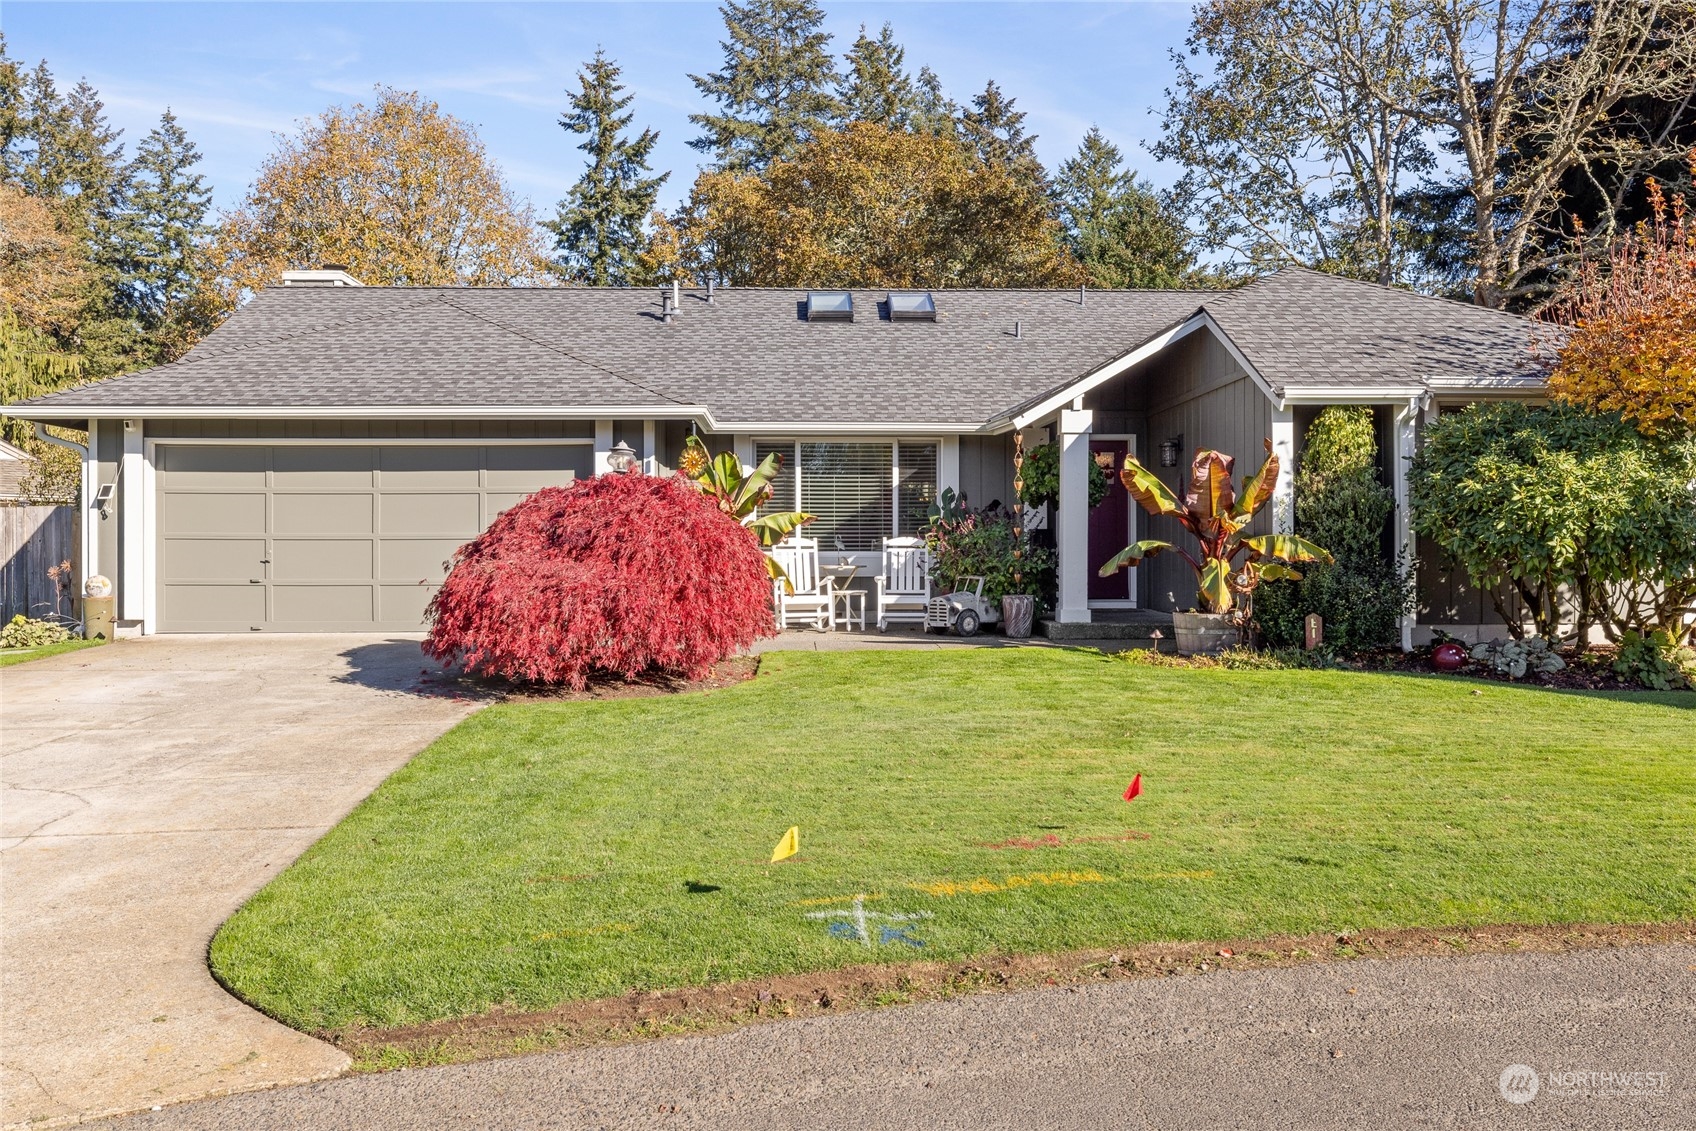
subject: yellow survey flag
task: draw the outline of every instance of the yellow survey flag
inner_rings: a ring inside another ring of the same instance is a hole
[[[771,860],[774,863],[799,853],[799,831],[798,826],[791,826],[775,846]]]

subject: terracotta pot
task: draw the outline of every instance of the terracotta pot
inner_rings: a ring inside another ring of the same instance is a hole
[[[1215,654],[1240,641],[1237,628],[1230,623],[1226,614],[1187,612],[1175,612],[1173,616],[1176,645],[1179,655]]]
[[[1005,595],[1001,601],[1004,636],[1011,638],[1022,639],[1029,638],[1032,631],[1034,616],[1034,595]]]

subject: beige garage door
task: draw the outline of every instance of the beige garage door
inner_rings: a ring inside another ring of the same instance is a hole
[[[455,549],[483,530],[499,512],[543,485],[563,484],[591,472],[593,452],[588,444],[309,444],[263,445],[162,444],[156,451],[157,470],[161,631],[419,631],[425,607],[444,575],[443,565]]]

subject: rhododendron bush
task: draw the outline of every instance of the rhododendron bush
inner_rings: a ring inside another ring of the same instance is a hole
[[[653,670],[699,679],[715,664],[772,632],[771,584],[761,551],[751,534],[684,478],[613,474],[541,490],[501,514],[483,534],[457,552],[446,580],[431,603],[426,654],[443,661],[462,661],[471,673],[581,689],[593,674],[614,674],[629,679]]]

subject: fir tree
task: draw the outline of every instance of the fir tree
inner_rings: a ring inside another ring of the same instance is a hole
[[[166,331],[169,323],[186,315],[204,285],[208,269],[204,250],[212,230],[207,221],[212,193],[202,176],[192,170],[202,157],[169,108],[142,142],[128,171],[130,190],[119,228],[122,257],[116,298],[120,309],[136,317],[151,335]],[[211,327],[207,326],[189,334],[196,338]]]
[[[1040,184],[1045,179],[1045,173],[1036,157],[1034,149],[1035,135],[1027,135],[1024,130],[1025,113],[1015,109],[1016,100],[1005,96],[997,84],[991,79],[983,92],[973,98],[971,107],[960,116],[960,134],[980,165],[1000,167]]]
[[[643,225],[669,172],[650,177],[649,157],[660,135],[649,127],[633,140],[624,136],[634,114],[622,113],[634,98],[618,80],[622,70],[599,49],[579,75],[581,89],[570,96],[571,111],[560,118],[562,129],[586,137],[578,148],[590,155],[589,167],[558,208],[556,218],[543,224],[556,235],[557,258],[565,274],[574,281],[600,286],[627,285],[646,244]]]
[[[690,120],[706,132],[689,143],[694,149],[712,153],[720,171],[761,172],[773,161],[791,157],[806,141],[840,117],[841,107],[833,92],[837,78],[828,48],[830,35],[822,30],[824,14],[814,0],[730,0],[720,8],[730,39],[722,42],[724,69],[705,76],[689,75],[699,90],[719,104],[721,113],[690,115]]]
[[[913,128],[921,112],[920,96],[905,68],[905,50],[894,40],[891,25],[885,22],[877,39],[870,39],[863,24],[859,36],[846,56],[846,70],[838,87],[844,120],[863,121],[898,129]]]
[[[939,77],[928,67],[921,67],[916,82],[913,128],[918,132],[954,138],[959,135],[960,113],[958,105],[946,95]]]
[[[1138,183],[1134,173],[1124,170],[1122,152],[1092,125],[1075,156],[1063,163],[1056,174],[1053,194],[1071,251],[1087,270],[1094,285],[1107,288],[1172,288],[1190,284],[1194,268],[1186,229],[1146,183]]]

